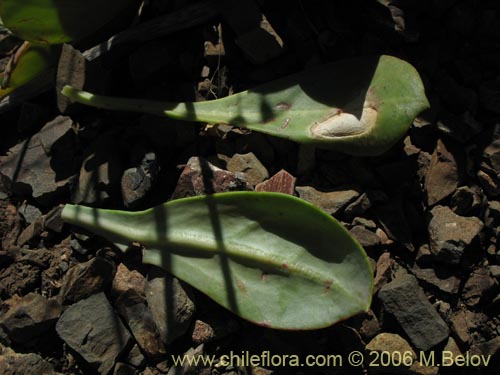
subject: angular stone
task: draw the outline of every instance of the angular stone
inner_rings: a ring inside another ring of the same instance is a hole
[[[273,192],[277,192],[292,195],[294,195],[296,178],[286,171],[282,169],[277,173],[267,180],[256,185],[255,187],[255,191]]]
[[[43,229],[43,224],[41,219],[38,220],[28,225],[21,233],[18,238],[17,243],[18,246],[21,247],[37,237],[42,233]]]
[[[365,193],[363,193],[356,199],[345,208],[344,213],[349,217],[353,217],[359,215],[363,215],[366,211],[372,207],[373,201],[372,203],[372,198],[370,198],[369,194]]]
[[[142,153],[143,155],[136,165],[125,170],[121,178],[121,188],[124,204],[127,208],[132,209],[139,207],[150,192],[156,179],[158,168],[158,163],[156,153],[143,150],[134,152],[138,153]]]
[[[7,348],[0,344],[0,373],[6,375],[59,375],[54,370],[53,365],[45,360],[40,356],[38,354],[32,353],[23,354],[14,352],[11,348]]]
[[[453,195],[451,199],[451,207],[454,212],[459,215],[466,215],[471,212],[476,210],[480,207],[481,203],[481,197],[480,192],[478,187],[474,188],[471,188],[467,186],[462,186],[457,189]]]
[[[441,206],[436,206],[431,211],[432,218],[428,228],[429,233],[430,249],[433,255],[439,260],[448,264],[459,264],[464,251],[480,233],[484,225],[477,217],[464,217],[457,215],[447,207]]]
[[[150,309],[157,328],[164,343],[168,345],[176,339],[184,334],[188,328],[195,310],[195,306],[192,299],[188,286],[181,284],[178,280],[163,272],[156,274],[152,274],[146,285],[146,295],[147,303]]]
[[[363,247],[371,247],[379,245],[381,242],[380,238],[373,232],[367,229],[362,226],[357,225],[352,227],[349,232],[354,236]]]
[[[21,216],[27,224],[30,224],[36,221],[41,218],[42,214],[40,210],[36,207],[32,205],[28,204],[25,200],[18,209],[18,211]]]
[[[456,313],[450,318],[451,328],[456,337],[462,345],[466,345],[470,344],[471,340],[471,335],[469,330],[468,321],[472,317],[468,315],[474,315],[466,310],[461,310]]]
[[[480,303],[484,303],[489,297],[493,297],[492,292],[494,288],[499,285],[495,281],[490,275],[488,268],[483,267],[477,269],[473,271],[465,283],[462,292],[462,299],[464,303],[468,306],[475,306]]]
[[[257,158],[254,153],[251,152],[246,154],[236,154],[228,161],[227,166],[227,170],[231,172],[240,172],[244,174],[247,181],[253,186],[254,186],[262,182],[270,176],[267,170]]]
[[[129,270],[124,263],[120,263],[117,268],[116,272],[113,279],[111,291],[112,296],[117,297],[126,292],[132,290],[139,295],[145,298],[145,294],[146,278],[139,272],[135,270]]]
[[[35,135],[12,148],[7,156],[1,160],[0,169],[1,184],[5,190],[14,194],[27,197],[32,197],[39,203],[46,206],[51,205],[67,193],[72,182],[75,178],[76,166],[76,136],[71,126],[72,122],[69,118],[59,117],[48,123]]]
[[[69,44],[63,44],[59,58],[56,77],[56,86],[55,91],[57,95],[57,104],[58,108],[61,113],[70,113],[74,112],[83,105],[72,101],[67,97],[61,94],[62,88],[66,85],[70,85],[78,89],[94,92],[100,92],[106,87],[107,81],[107,73],[101,64],[94,61],[89,61],[80,51]]]
[[[211,341],[215,338],[215,330],[207,323],[200,320],[196,320],[194,326],[192,334],[192,341],[197,344],[207,343]]]
[[[183,375],[193,373],[198,373],[199,367],[189,363],[193,363],[195,358],[204,355],[204,345],[202,344],[195,348],[191,348],[182,355],[183,358],[186,358],[186,361],[181,365],[171,367],[166,375]]]
[[[396,266],[395,261],[391,257],[390,252],[384,252],[379,258],[376,264],[376,269],[374,281],[374,295],[386,284],[390,281],[393,271]]]
[[[105,290],[111,282],[115,271],[114,266],[111,262],[101,257],[96,257],[87,262],[76,265],[69,269],[62,281],[60,293],[64,304],[71,304],[89,296]]]
[[[117,363],[114,369],[113,375],[137,375],[139,371],[132,366],[131,366],[125,363],[120,362],[118,363]]]
[[[444,144],[441,140],[438,140],[435,150],[432,156],[431,163],[425,181],[425,188],[427,195],[427,203],[430,207],[435,204],[454,193],[458,186],[459,182],[459,176],[457,163],[453,154],[449,152]]]
[[[99,293],[80,301],[70,306],[62,315],[56,325],[56,330],[59,336],[74,350],[81,355],[90,366],[101,375],[107,375],[113,367],[116,359],[128,345],[132,337],[121,321],[114,312],[104,293]]]
[[[398,353],[399,355],[403,355],[405,353],[411,353],[411,358],[413,362],[417,361],[417,356],[415,352],[407,341],[397,334],[391,333],[380,333],[369,342],[366,346],[366,350],[370,351],[394,353]],[[409,360],[407,360],[401,367],[410,367]]]
[[[500,279],[500,265],[490,265],[489,267],[491,275],[496,278],[499,279]]]
[[[49,330],[56,322],[62,311],[62,307],[56,300],[52,299],[48,300],[39,294],[31,293],[23,297],[15,296],[3,303],[2,310],[6,307],[7,311],[0,316],[0,324],[8,334],[11,340],[17,343],[25,344]]]
[[[234,332],[238,329],[238,322],[230,317],[222,316],[205,316],[202,321],[199,319],[195,321],[191,335],[192,341],[196,344],[205,344],[214,340],[218,340],[225,337]]]
[[[490,197],[497,197],[500,193],[500,179],[494,174],[490,174],[480,169],[477,173],[477,178],[480,184],[486,193]]]
[[[420,350],[426,351],[448,338],[449,334],[449,328],[428,300],[414,276],[407,274],[398,277],[388,284],[382,287],[378,295],[384,306],[385,310],[394,316],[415,347]]]
[[[369,310],[368,312],[362,315],[363,319],[362,318],[361,324],[359,328],[359,332],[365,342],[370,340],[378,334],[380,333],[381,329],[381,325],[377,317],[373,311]]]
[[[126,356],[125,361],[135,367],[138,368],[143,366],[146,360],[139,347],[136,343]]]
[[[346,190],[342,189],[326,192],[321,192],[310,186],[299,186],[295,188],[301,198],[320,208],[324,211],[331,215],[335,215],[336,214],[359,196],[359,194],[356,190],[350,189]]]
[[[495,140],[487,146],[486,147],[483,151],[483,157],[487,162],[494,170],[495,172],[500,173],[500,140]]]
[[[63,228],[64,223],[61,217],[63,206],[59,206],[55,207],[46,214],[44,220],[44,229],[47,229],[57,233],[61,233]]]
[[[437,288],[441,291],[448,294],[453,295],[457,294],[459,292],[461,280],[457,277],[446,273],[444,274],[438,274],[437,270],[433,268],[424,268],[414,267],[413,271],[416,277],[420,280]]]
[[[197,157],[191,157],[179,178],[178,183],[170,199],[177,199],[185,197],[201,195],[221,192],[238,191],[244,190],[249,191],[253,190],[252,186],[248,183],[243,173],[233,173],[219,168],[213,165],[204,159]]]
[[[470,351],[471,355],[475,355],[482,356],[485,358],[490,358],[487,368],[490,369],[498,369],[500,365],[500,336],[498,336],[485,342],[477,343],[471,346]],[[484,362],[477,367],[484,367]],[[491,372],[492,375],[495,372]]]
[[[456,342],[453,338],[454,337],[449,337],[448,341],[444,348],[443,347],[443,351],[451,352],[454,358],[460,355],[462,355],[462,353]]]
[[[130,329],[136,341],[146,356],[153,358],[159,358],[165,355],[166,351],[157,328],[153,319],[152,313],[150,309],[146,304],[145,296],[139,294],[132,289],[122,293],[115,303],[115,305],[119,313],[123,318],[125,322]]]

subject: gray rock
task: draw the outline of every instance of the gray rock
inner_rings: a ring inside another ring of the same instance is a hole
[[[191,334],[191,338],[194,343],[198,345],[201,344],[205,344],[214,340],[218,340],[223,338],[236,331],[239,326],[236,320],[230,317],[218,315],[220,316],[207,316],[200,320],[201,319],[195,321]]]
[[[474,211],[478,210],[481,204],[481,196],[479,188],[471,188],[467,186],[462,186],[457,189],[451,198],[451,208],[456,214],[461,215],[466,215]]]
[[[492,167],[495,172],[499,173],[500,171],[500,140],[495,140],[487,146],[485,148],[483,151],[483,159],[486,161],[488,165]]]
[[[75,265],[65,275],[61,283],[60,295],[64,304],[70,304],[76,302],[93,294],[103,291],[110,285],[114,275],[114,265],[109,261],[101,257],[96,257],[87,262]]]
[[[146,286],[146,295],[147,303],[151,311],[153,319],[164,343],[169,344],[185,333],[190,323],[195,310],[195,306],[193,302],[190,289],[168,274],[162,272],[158,274],[151,274]]]
[[[148,195],[152,188],[156,178],[158,169],[158,163],[156,154],[153,152],[145,152],[139,163],[137,165],[125,170],[121,178],[121,188],[124,205],[131,209],[135,209],[141,204]]]
[[[380,238],[373,232],[360,225],[356,225],[350,229],[350,233],[354,236],[363,247],[371,247],[379,245],[381,242]]]
[[[57,375],[52,364],[43,359],[42,357],[34,353],[23,354],[14,352],[11,348],[3,347],[0,343],[0,373],[6,375]]]
[[[494,288],[497,284],[493,278],[490,275],[488,268],[482,267],[473,271],[465,283],[462,292],[462,299],[467,306],[475,306],[480,303],[484,303],[489,297],[493,297],[492,292]]]
[[[461,280],[457,277],[452,275],[439,273],[439,270],[432,268],[424,268],[414,267],[413,271],[415,275],[419,280],[431,285],[443,292],[451,295],[455,295],[459,292]]]
[[[30,224],[36,221],[41,218],[42,214],[40,210],[36,207],[32,205],[28,204],[25,200],[18,209],[18,211],[21,216],[27,224]]]
[[[40,205],[50,206],[67,193],[76,173],[76,148],[75,144],[76,140],[75,133],[71,127],[72,121],[65,117],[59,117],[48,123],[35,135],[10,149],[8,155],[2,159],[0,166],[0,177],[3,190],[10,193],[26,197],[33,197]]]
[[[359,192],[353,189],[337,189],[333,191],[325,192],[321,192],[310,186],[297,186],[296,190],[301,198],[311,203],[331,215],[335,215],[336,214],[359,196]]]
[[[378,259],[375,267],[374,290],[374,295],[385,285],[390,281],[394,270],[396,267],[396,262],[391,257],[390,252],[384,252]]]
[[[62,306],[54,299],[47,299],[39,294],[31,293],[23,297],[15,296],[4,302],[2,308],[7,308],[6,312],[0,316],[0,324],[5,330],[12,341],[23,344],[27,343],[49,330],[56,322],[62,311]]]
[[[432,156],[431,162],[425,181],[425,188],[427,195],[427,203],[430,207],[435,204],[454,193],[459,183],[459,175],[456,160],[453,154],[449,152],[444,144],[441,140],[438,140],[436,147]]]
[[[252,152],[245,154],[236,154],[228,161],[227,166],[228,171],[233,172],[240,172],[244,174],[247,181],[253,186],[254,186],[262,182],[270,176],[267,170]]]
[[[56,207],[55,207],[46,214],[44,218],[44,229],[46,229],[50,230],[54,232],[61,233],[63,228],[64,223],[61,217],[63,206],[58,206]]]
[[[491,275],[496,278],[499,279],[500,279],[500,265],[490,265],[489,267]]]
[[[420,350],[426,351],[447,339],[449,335],[449,331],[448,327],[434,308],[430,303],[422,290],[419,286],[415,277],[407,274],[398,277],[381,288],[378,295],[383,304],[385,310],[394,316],[415,347]]]
[[[131,336],[121,321],[114,312],[104,293],[99,293],[80,301],[70,306],[62,315],[56,325],[56,330],[59,336],[74,350],[80,354],[89,365],[95,369],[99,374],[107,375],[113,367],[116,359],[129,344]]]
[[[126,362],[135,367],[138,368],[143,366],[146,360],[139,347],[136,343],[128,353],[124,359]]]
[[[191,366],[190,361],[186,360],[183,365],[176,366],[172,366],[168,371],[167,375],[183,375],[191,373],[197,373],[198,366]],[[188,358],[193,359],[196,357],[202,356],[205,352],[203,343],[195,348],[191,348],[182,355],[183,358]]]
[[[472,335],[474,331],[477,326],[482,324],[487,320],[483,318],[481,314],[476,314],[468,310],[459,310],[453,314],[450,318],[450,326],[455,338],[459,341],[460,344],[467,347],[471,343],[472,339]]]
[[[145,293],[146,279],[141,273],[136,270],[129,270],[124,263],[120,263],[117,268],[116,272],[114,276],[112,284],[111,293],[113,297],[118,298],[122,294],[133,290],[136,294],[145,298]]]
[[[110,132],[100,136],[85,150],[83,163],[81,167],[77,183],[72,193],[72,202],[79,204],[90,204],[103,203],[111,198],[119,196],[120,181],[122,173],[122,162],[115,132]]]
[[[494,368],[498,369],[500,365],[500,336],[498,336],[482,343],[476,343],[470,347],[470,353],[473,355],[477,355],[491,358],[488,364],[489,373],[494,374],[495,372]]]
[[[28,225],[21,233],[18,238],[17,243],[18,246],[21,247],[37,237],[42,233],[43,229],[43,224],[41,218],[36,221]]]
[[[277,173],[267,180],[256,185],[255,187],[255,191],[274,192],[278,192],[286,194],[293,195],[295,190],[295,186],[296,178],[286,171],[282,169]]]
[[[479,182],[482,187],[486,193],[490,197],[497,197],[500,193],[500,180],[495,173],[487,172],[483,170],[479,170],[476,175]]]
[[[346,207],[344,211],[347,216],[349,217],[353,217],[359,215],[363,215],[366,211],[372,207],[373,203],[370,197],[367,193],[363,193],[356,199]]]
[[[455,214],[448,207],[436,206],[431,211],[432,218],[428,227],[430,243],[430,249],[433,255],[439,260],[445,263],[452,264],[456,264],[460,263],[464,250],[479,234],[483,228],[483,224],[477,217],[463,217]]]
[[[372,339],[366,346],[366,350],[370,351],[395,353],[395,352],[403,354],[404,353],[411,353],[412,363],[418,359],[416,354],[408,342],[403,338],[397,334],[384,332],[379,334]],[[408,367],[412,364],[406,363],[402,366]]]
[[[243,173],[239,172],[230,172],[219,168],[213,165],[204,159],[196,157],[191,157],[181,174],[171,199],[177,199],[185,197],[222,192],[237,191],[243,190],[248,191],[253,190],[252,186],[248,183]]]
[[[120,362],[118,363],[117,363],[114,369],[113,375],[136,375],[138,374],[138,370],[128,364]]]
[[[146,305],[146,301],[144,295],[140,295],[132,289],[122,293],[115,303],[117,310],[131,331],[136,341],[146,356],[154,358],[159,358],[165,355],[166,351],[155,323],[150,308]]]

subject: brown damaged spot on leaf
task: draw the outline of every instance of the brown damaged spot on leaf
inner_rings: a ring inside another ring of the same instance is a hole
[[[274,109],[278,111],[285,111],[290,110],[292,106],[288,103],[282,102],[280,102],[275,105]]]
[[[245,295],[247,294],[247,289],[245,285],[240,279],[236,278],[236,285],[239,290]]]
[[[329,293],[331,289],[331,287],[333,283],[334,282],[330,279],[329,279],[324,282],[324,291],[325,293]]]

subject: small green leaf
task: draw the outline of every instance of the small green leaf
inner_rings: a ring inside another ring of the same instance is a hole
[[[206,294],[218,303],[244,318],[261,325],[282,329],[313,329],[325,327],[369,309],[373,285],[371,269],[364,250],[335,219],[305,201],[288,195],[276,193],[233,192],[175,200],[142,212],[130,212],[98,209],[72,205],[65,206],[61,215],[66,222],[80,226],[104,237],[124,250],[132,241],[139,241],[145,248],[143,261],[163,268]]]
[[[33,0],[0,0],[0,15],[4,24],[13,34],[22,39],[41,44],[58,44],[81,39],[100,29],[122,12],[134,6],[138,6],[139,0]]]
[[[30,45],[25,52],[20,55],[19,59],[13,68],[11,72],[0,72],[0,81],[8,82],[7,86],[3,89],[0,88],[0,98],[2,98],[9,94],[16,89],[24,85],[41,74],[47,74],[50,70],[57,60],[59,53],[59,46],[41,45]],[[5,77],[5,73],[10,76]]]
[[[99,96],[77,90],[68,86],[63,89],[62,93],[75,101],[101,108],[145,112],[186,120],[215,123],[224,123],[307,144],[357,155],[376,155],[385,152],[403,136],[416,116],[429,106],[419,74],[410,64],[391,56],[382,56],[374,58],[363,58],[336,62],[282,79],[224,98],[210,101],[191,103],[165,103],[146,100],[123,99]]]

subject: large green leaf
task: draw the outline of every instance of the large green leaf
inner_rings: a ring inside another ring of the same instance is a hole
[[[165,103],[146,100],[123,99],[99,96],[77,90],[68,86],[63,89],[63,94],[76,101],[102,108],[146,112],[186,120],[217,123],[226,123],[298,142],[360,155],[376,155],[384,152],[403,136],[416,116],[429,106],[419,74],[410,64],[391,56],[383,56],[372,58],[363,58],[332,63],[319,68],[265,84],[259,87],[217,100],[193,103]]]
[[[0,0],[0,16],[4,24],[13,34],[22,39],[36,43],[49,44],[57,44],[81,39],[98,30],[120,14],[121,12],[139,4],[139,0],[19,0]]]
[[[130,212],[98,209],[72,205],[65,206],[61,215],[66,222],[80,226],[106,238],[124,250],[132,241],[139,241],[145,248],[143,261],[162,267],[206,294],[217,302],[244,318],[264,326],[283,329],[313,329],[328,326],[338,321],[369,309],[373,286],[371,269],[364,250],[335,219],[305,201],[288,195],[276,193],[234,192],[175,200],[142,212]]]

